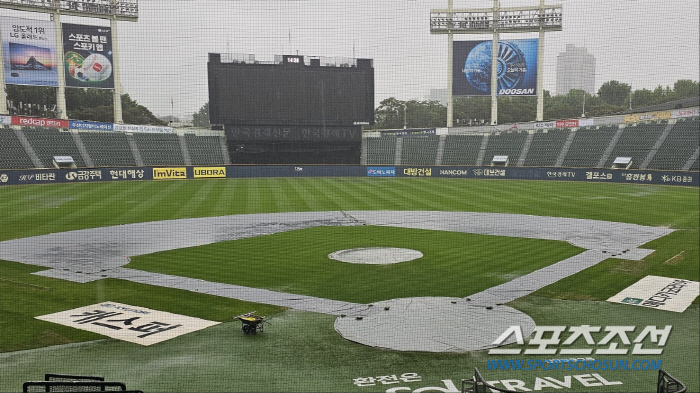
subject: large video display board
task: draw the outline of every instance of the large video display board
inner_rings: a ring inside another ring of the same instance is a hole
[[[538,39],[518,39],[516,40],[502,40],[498,42],[497,69],[497,96],[519,96],[536,95],[537,75],[537,61]],[[491,76],[492,40],[486,41],[457,41],[453,43],[453,85],[452,94],[464,96],[491,96]]]
[[[53,22],[2,16],[0,20],[0,34],[2,38],[3,65],[6,84],[48,86],[58,87],[57,59],[55,29]]]
[[[63,48],[64,54],[63,65],[65,69],[65,82],[67,87],[92,88],[106,88],[110,89],[114,87],[114,78],[112,54],[112,45],[111,28],[107,27],[63,23],[62,27],[63,33]]]
[[[219,63],[210,61],[208,65],[210,108],[210,120],[212,124],[256,125],[274,125],[295,126],[306,125],[345,126],[357,124],[370,124],[374,122],[374,75],[372,66],[358,67],[333,67],[298,64],[259,64]]]

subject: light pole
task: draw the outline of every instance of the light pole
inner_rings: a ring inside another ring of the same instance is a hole
[[[404,112],[403,110],[404,118],[404,130],[407,129],[407,106],[405,101],[403,104]]]
[[[584,89],[583,94],[583,100],[582,111],[581,118],[585,118],[585,104],[586,96],[586,92]]]
[[[630,85],[629,102],[629,110],[632,110],[632,86]]]

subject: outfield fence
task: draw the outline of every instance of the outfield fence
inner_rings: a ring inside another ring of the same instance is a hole
[[[445,178],[501,179],[564,181],[580,181],[604,183],[618,183],[649,184],[700,187],[700,172],[679,171],[564,168],[441,166],[382,166],[280,165],[253,166],[245,165],[230,165],[228,166],[180,166],[174,167],[162,166],[109,168],[0,170],[0,186],[30,184],[68,183],[106,181],[161,180],[216,178],[311,177],[372,177]]]

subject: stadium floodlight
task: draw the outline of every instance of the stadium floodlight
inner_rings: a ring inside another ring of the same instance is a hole
[[[32,12],[59,12],[64,15],[104,18],[111,18],[115,17],[119,20],[137,21],[138,17],[138,0],[23,0],[20,2],[16,0],[0,0],[0,8],[4,8]]]
[[[452,127],[453,119],[452,84],[453,72],[452,68],[453,34],[493,34],[492,58],[496,58],[498,50],[498,38],[500,33],[516,33],[539,32],[539,39],[537,52],[537,121],[543,121],[543,103],[542,64],[544,40],[544,32],[562,31],[562,5],[545,5],[545,0],[540,0],[539,6],[512,7],[500,7],[499,0],[494,0],[493,8],[483,9],[453,9],[453,0],[448,0],[448,9],[432,9],[430,16],[430,28],[431,34],[448,34],[448,42],[447,127]],[[491,125],[497,125],[497,78],[491,78]],[[497,75],[497,61],[492,61],[491,75]]]

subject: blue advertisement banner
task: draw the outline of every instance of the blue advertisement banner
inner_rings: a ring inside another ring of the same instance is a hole
[[[107,27],[64,23],[62,27],[63,31],[63,46],[64,52],[63,65],[65,69],[65,82],[67,87],[94,88],[106,88],[110,89],[114,87],[111,28]]]
[[[3,67],[6,84],[46,86],[58,87],[58,66],[56,46],[55,28],[53,22],[2,16],[0,20],[0,35],[2,39]]]
[[[110,181],[153,180],[176,180],[210,178],[297,177],[366,177],[443,178],[546,180],[556,181],[578,181],[612,183],[645,184],[700,187],[700,172],[601,169],[577,168],[490,167],[428,166],[378,166],[306,165],[294,166],[280,165],[258,166],[232,166],[158,167],[137,167],[62,169],[0,170],[0,186],[9,185],[18,185]]]
[[[515,40],[502,40],[498,42],[497,69],[497,96],[521,96],[536,95],[537,75],[537,57],[538,39],[517,39]],[[492,40],[486,41],[457,41],[453,43],[453,95],[470,96],[491,96],[491,88]]]
[[[396,176],[396,168],[394,167],[367,167],[367,176],[372,177],[392,177]]]
[[[111,131],[115,128],[113,123],[103,123],[95,122],[79,121],[71,120],[69,123],[69,129],[86,130]]]

